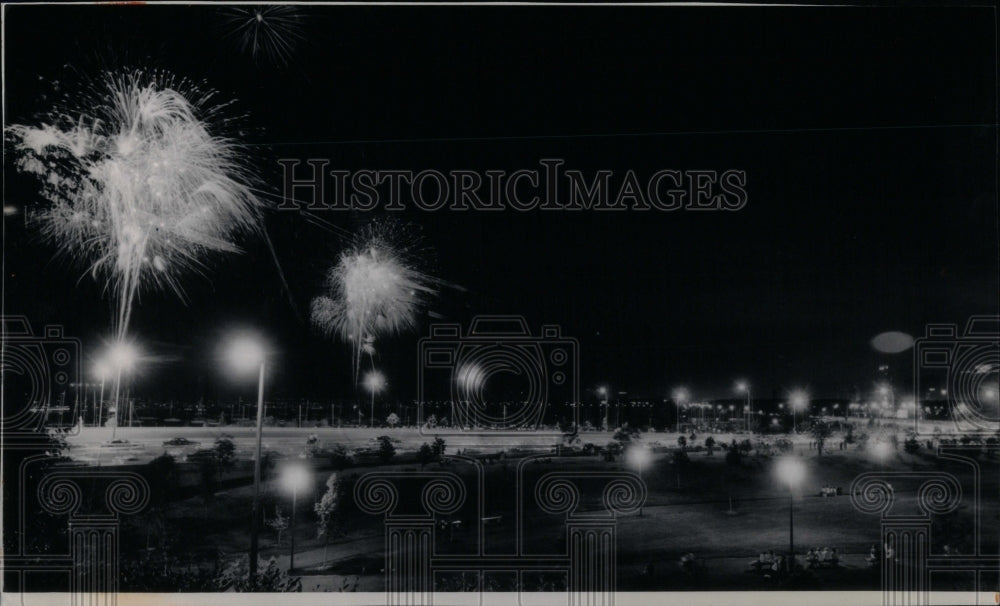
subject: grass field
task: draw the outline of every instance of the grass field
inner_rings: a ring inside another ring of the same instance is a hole
[[[641,514],[620,515],[617,521],[618,584],[619,590],[740,589],[782,588],[779,582],[746,572],[748,561],[764,550],[788,552],[788,489],[775,479],[773,456],[750,454],[737,466],[727,464],[723,453],[690,452],[690,464],[679,470],[669,449],[661,448],[641,471],[649,493]],[[793,499],[795,544],[799,554],[812,547],[836,547],[842,558],[840,567],[809,572],[797,578],[798,588],[878,589],[880,575],[864,560],[870,547],[880,541],[879,517],[855,511],[848,493],[852,480],[865,471],[946,470],[960,478],[966,498],[958,512],[935,518],[931,553],[941,553],[945,544],[966,554],[976,549],[972,535],[973,516],[978,510],[982,553],[997,553],[1000,528],[996,461],[980,456],[982,501],[975,507],[973,480],[967,466],[941,460],[926,452],[911,456],[900,451],[881,461],[854,447],[839,451],[835,436],[822,458],[809,445],[808,436],[797,439],[793,454],[805,463],[807,475]],[[345,483],[340,513],[342,533],[327,544],[316,536],[316,517],[311,508],[326,489],[325,482],[333,471],[326,459],[305,459],[313,470],[311,487],[298,496],[296,515],[296,574],[302,574],[304,590],[335,591],[344,587],[359,591],[383,591],[384,544],[382,519],[359,511],[352,503],[352,482],[368,471],[411,473],[422,468],[412,460],[412,450],[431,438],[412,429],[275,429],[265,432],[265,443],[291,456],[301,452],[306,436],[316,434],[324,446],[336,443],[363,449],[379,434],[397,438],[397,461],[386,465],[354,467],[337,472]],[[184,496],[133,520],[122,542],[126,555],[161,550],[208,568],[217,558],[247,553],[251,488],[244,473],[244,481],[237,481],[211,495]],[[481,495],[491,515],[501,515],[501,522],[484,530],[485,549],[495,554],[513,551],[518,508],[512,495],[519,455],[484,465],[481,492],[475,465],[456,461],[445,469],[458,474],[467,486],[467,503],[450,518],[463,522],[459,531],[438,533],[437,542],[442,552],[460,554],[476,551],[477,498]],[[524,465],[524,485],[530,487],[543,474],[552,470],[594,472],[629,469],[623,457],[609,462],[598,456],[554,456],[549,451],[558,438],[526,436],[519,449],[539,452],[539,461]],[[528,503],[519,510],[524,520],[524,550],[533,553],[565,552],[565,521]],[[252,435],[245,431],[210,428],[185,428],[183,435],[208,447],[218,434],[232,434],[241,454],[249,452]],[[278,481],[279,470],[264,482],[264,514],[270,520],[279,506],[287,516],[292,502]],[[178,429],[126,429],[118,434],[133,442],[148,442],[150,451],[162,451],[162,441],[178,435]],[[470,438],[464,447],[459,436],[448,436],[448,455],[461,448],[486,453],[510,448],[509,436],[484,445],[482,437]],[[288,530],[279,545],[274,529],[262,528],[262,555],[276,557],[280,566],[288,566]],[[909,511],[916,507],[916,484],[900,480],[894,484],[896,507]],[[677,446],[674,434],[647,434],[644,442]],[[689,551],[696,557],[693,573],[682,570],[678,558]],[[584,494],[580,508],[599,510],[599,495]],[[580,440],[602,445],[610,439],[610,434],[587,433]],[[842,496],[819,497],[823,486],[841,487]],[[402,502],[418,499],[418,494],[403,494]],[[501,579],[493,589],[509,589]]]

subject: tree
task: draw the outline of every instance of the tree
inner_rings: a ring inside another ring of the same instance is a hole
[[[215,458],[221,470],[226,470],[231,469],[236,459],[236,448],[231,436],[226,435],[216,438],[213,449]]]
[[[705,446],[707,450],[707,455],[712,457],[714,447],[716,443],[713,437],[710,436],[705,439]]]
[[[380,436],[378,439],[379,444],[378,453],[379,458],[383,463],[387,463],[395,456],[396,452],[395,448],[390,437],[386,436]]]
[[[680,436],[677,438],[677,442],[679,446],[679,447],[683,449],[686,448],[688,442],[686,437],[684,436]]]
[[[418,450],[416,456],[417,460],[421,465],[422,469],[427,464],[436,460],[436,456],[431,445],[425,442],[421,446]]]
[[[273,529],[277,532],[277,541],[280,546],[282,537],[283,532],[288,528],[289,522],[288,517],[283,514],[279,506],[275,506],[275,517],[266,522],[267,526]]]
[[[339,512],[341,491],[339,476],[335,473],[328,478],[326,483],[327,489],[319,501],[314,504],[314,510],[318,517],[317,530],[317,536],[324,539],[324,560],[326,562],[327,552],[330,536],[339,530]]]
[[[315,457],[320,453],[321,447],[319,439],[316,434],[311,434],[306,441],[306,453],[311,457]]]
[[[921,447],[915,435],[911,435],[904,443],[904,450],[907,454],[914,455],[919,451]]]
[[[831,434],[831,429],[829,425],[822,421],[818,421],[812,425],[811,433],[816,442],[819,457],[822,457],[825,441]]]
[[[432,452],[435,456],[439,458],[443,456],[445,452],[446,448],[446,441],[439,437],[435,437],[435,438],[431,444],[431,448]]]
[[[425,425],[432,428],[437,426],[438,422],[436,415],[432,414],[426,419]]]
[[[395,413],[390,413],[386,419],[386,423],[389,427],[394,428],[398,425],[400,421],[399,416]]]

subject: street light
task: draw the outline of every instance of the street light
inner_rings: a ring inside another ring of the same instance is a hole
[[[604,413],[603,426],[602,428],[606,431],[608,428],[609,415],[609,411],[608,388],[605,386],[601,386],[597,388],[597,392],[602,398],[602,404],[605,409]]]
[[[752,431],[750,427],[752,408],[752,398],[750,386],[746,381],[738,381],[736,384],[736,390],[737,392],[746,394],[746,403],[747,407],[744,416],[747,422],[747,430]]]
[[[893,388],[890,384],[886,383],[879,386],[878,388],[878,392],[883,398],[884,402],[887,398],[891,408],[895,411],[895,396]]]
[[[94,370],[94,374],[100,383],[100,396],[96,407],[96,418],[94,424],[95,427],[99,427],[103,413],[103,400],[105,384],[106,380],[110,378],[111,374],[111,369],[107,361],[101,360],[95,364]]]
[[[789,489],[789,558],[787,564],[789,573],[793,570],[793,565],[795,556],[794,545],[793,518],[793,498],[794,492],[799,486],[804,479],[806,471],[805,466],[800,460],[794,457],[782,457],[777,463],[775,469],[776,475],[781,482],[788,485]]]
[[[112,428],[112,441],[116,436],[116,431],[120,421],[121,416],[120,403],[120,391],[121,377],[122,373],[131,369],[134,365],[138,358],[138,352],[135,346],[124,341],[120,341],[112,346],[108,354],[111,368],[113,368],[116,374],[114,403],[115,401],[115,422]]]
[[[678,387],[673,392],[673,398],[675,402],[677,433],[680,433],[679,429],[680,423],[680,410],[689,399],[689,393],[684,387]]]
[[[892,445],[888,441],[882,440],[877,440],[870,450],[874,458],[880,463],[885,463],[890,458],[893,453]]]
[[[290,527],[290,558],[289,573],[294,569],[295,541],[295,520],[297,504],[297,493],[304,492],[309,489],[311,482],[311,476],[310,472],[304,465],[298,464],[294,464],[285,468],[282,474],[281,483],[286,492],[292,493],[292,503]]]
[[[789,402],[793,415],[793,432],[797,434],[797,412],[808,408],[809,402],[809,395],[804,391],[798,390],[790,394]]]
[[[641,480],[642,482],[643,469],[651,460],[651,452],[647,447],[636,445],[632,445],[626,454],[627,463],[631,466],[637,468]],[[640,503],[639,516],[643,516],[643,507]]]
[[[383,374],[377,370],[373,370],[366,374],[364,380],[364,384],[371,394],[371,408],[370,427],[374,427],[374,401],[376,393],[382,391],[386,385],[386,380]]]
[[[227,357],[232,369],[241,374],[246,374],[258,369],[258,386],[255,457],[254,462],[254,486],[252,506],[251,540],[249,562],[249,581],[251,589],[255,588],[257,567],[260,508],[260,490],[262,447],[262,431],[264,411],[264,389],[266,354],[263,347],[258,340],[248,335],[238,335],[231,340],[227,348]]]

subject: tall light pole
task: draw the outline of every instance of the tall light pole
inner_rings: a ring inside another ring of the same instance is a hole
[[[630,465],[637,468],[641,480],[642,482],[643,468],[651,460],[651,454],[648,448],[642,446],[634,445],[628,450],[627,459]],[[639,516],[643,516],[643,505],[640,503]]]
[[[602,404],[604,408],[603,429],[606,431],[609,427],[609,409],[608,388],[605,386],[600,386],[597,390],[598,394],[602,397]]]
[[[752,400],[751,389],[749,383],[741,380],[736,383],[736,392],[745,394],[746,407],[743,414],[746,424],[747,430],[751,431]]]
[[[129,343],[121,341],[115,344],[111,349],[109,356],[110,362],[116,373],[114,403],[115,401],[115,422],[112,428],[112,440],[116,439],[116,430],[121,418],[120,401],[120,394],[122,373],[131,369],[135,362],[138,356],[137,352],[134,346]]]
[[[255,589],[258,557],[258,542],[260,515],[260,494],[262,447],[262,433],[264,413],[264,390],[266,359],[265,351],[258,341],[246,335],[235,337],[228,346],[228,357],[233,368],[239,372],[246,373],[258,369],[258,385],[255,456],[254,463],[254,486],[252,506],[251,537],[249,560],[249,582],[251,589]]]
[[[102,360],[95,365],[94,372],[100,383],[100,392],[99,399],[95,406],[96,418],[94,424],[95,428],[101,426],[101,419],[103,415],[103,401],[105,385],[105,381],[110,377],[111,370],[107,362]]]
[[[895,408],[894,391],[890,384],[881,384],[878,389],[878,393],[883,396],[884,401],[888,399],[889,406],[893,409],[893,413]]]
[[[798,411],[807,409],[809,405],[809,395],[804,391],[798,390],[790,394],[789,402],[793,416],[793,432],[797,434],[797,413]]]
[[[793,569],[795,555],[794,544],[793,507],[793,501],[794,491],[799,487],[805,476],[805,467],[801,460],[794,457],[784,457],[778,461],[775,470],[777,476],[779,480],[788,486],[789,490],[789,554],[787,566],[790,573]]]
[[[282,483],[285,489],[292,494],[292,500],[291,519],[289,528],[290,544],[290,556],[289,573],[294,569],[295,541],[295,523],[297,504],[297,494],[308,489],[310,483],[311,475],[309,471],[304,465],[299,464],[287,467],[282,474]]]
[[[689,398],[689,393],[684,387],[678,387],[673,392],[673,397],[675,405],[676,417],[676,428],[678,435],[680,432],[680,413],[681,409],[688,400]]]
[[[371,408],[370,427],[374,427],[374,401],[376,393],[382,391],[386,385],[386,380],[383,374],[376,370],[372,370],[365,375],[364,384],[371,394]]]

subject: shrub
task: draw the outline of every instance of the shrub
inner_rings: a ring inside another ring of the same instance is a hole
[[[385,463],[389,462],[396,454],[396,450],[391,439],[387,436],[381,436],[377,439],[379,443],[378,454],[380,460]]]

